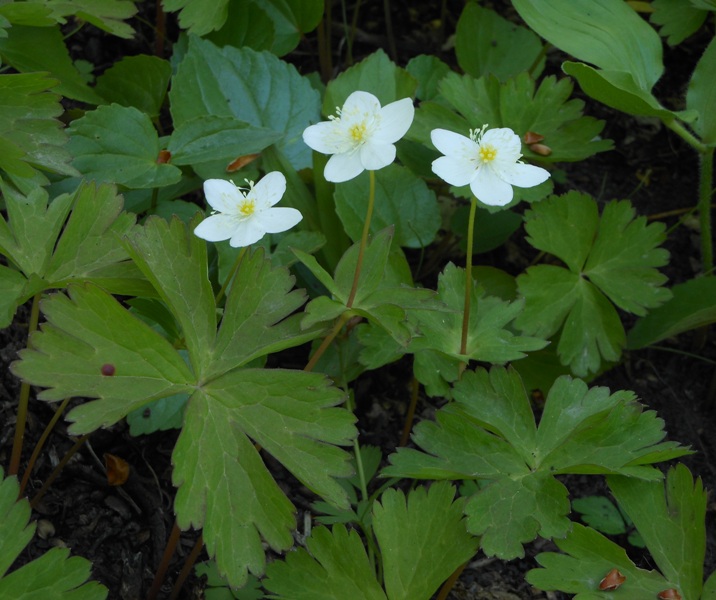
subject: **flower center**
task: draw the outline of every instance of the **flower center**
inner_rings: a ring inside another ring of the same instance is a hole
[[[359,144],[363,142],[366,134],[367,127],[364,121],[353,125],[349,128],[349,133],[352,140],[355,144]]]
[[[255,211],[255,200],[246,198],[239,202],[239,211],[243,217],[247,217],[252,215]]]
[[[497,149],[490,145],[481,145],[478,152],[480,158],[483,163],[487,163],[492,161],[496,158],[497,154]]]

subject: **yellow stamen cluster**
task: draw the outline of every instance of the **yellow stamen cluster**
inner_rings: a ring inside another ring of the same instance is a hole
[[[491,162],[496,158],[497,154],[497,150],[492,146],[488,145],[480,146],[478,154],[482,162]]]
[[[350,135],[354,143],[359,143],[363,141],[366,133],[367,125],[363,122],[351,126],[349,130]]]
[[[239,211],[242,215],[247,217],[251,215],[255,212],[255,200],[253,199],[246,198],[241,201],[239,207]]]

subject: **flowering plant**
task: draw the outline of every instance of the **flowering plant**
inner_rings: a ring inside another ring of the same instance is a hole
[[[0,597],[105,598],[109,590],[89,581],[90,563],[59,549],[49,550],[31,538],[30,507],[58,521],[58,529],[77,554],[98,549],[76,517],[78,498],[109,497],[92,510],[128,504],[153,520],[151,537],[129,508],[108,516],[125,519],[102,544],[118,543],[123,582],[99,559],[93,574],[114,593],[157,600],[167,571],[175,578],[174,598],[197,557],[205,550],[211,587],[250,598],[364,598],[392,600],[443,598],[477,551],[506,560],[525,555],[536,538],[554,539],[563,554],[543,553],[527,579],[537,587],[597,597],[616,584],[622,597],[709,598],[716,592],[716,575],[703,582],[706,503],[702,485],[681,465],[663,475],[658,463],[686,456],[689,449],[666,439],[665,424],[630,392],[591,383],[621,362],[622,354],[714,321],[715,278],[704,275],[670,289],[661,269],[668,264],[667,229],[660,219],[645,219],[629,199],[601,202],[592,178],[576,184],[573,171],[614,145],[568,79],[542,75],[547,49],[537,32],[585,62],[564,63],[588,95],[617,109],[658,119],[698,151],[702,166],[699,192],[703,271],[711,272],[710,204],[715,122],[712,109],[716,46],[710,42],[696,66],[682,112],[663,107],[650,91],[662,70],[659,34],[622,0],[594,0],[600,10],[588,11],[571,0],[512,0],[531,30],[471,1],[465,5],[455,31],[455,55],[389,58],[381,49],[354,61],[356,27],[346,27],[345,47],[331,53],[331,6],[321,0],[250,2],[164,0],[158,10],[175,12],[180,30],[171,61],[150,53],[122,58],[88,83],[89,74],[64,43],[68,18],[98,29],[91,35],[133,37],[135,3],[109,0],[89,3],[0,3],[0,52],[7,71],[0,75],[0,255],[0,322],[30,338],[7,371],[20,380],[16,412],[4,401],[7,468],[0,469],[0,529]],[[616,545],[570,520],[570,496],[563,475],[603,476],[651,551],[659,572],[638,569]],[[71,459],[91,472],[100,445],[132,462],[126,482],[104,488],[93,475],[80,494],[56,476]],[[692,2],[685,21],[662,26],[678,39],[706,11]],[[51,442],[65,457],[48,460],[42,447],[55,426],[67,430]],[[194,545],[183,568],[169,563],[178,543]],[[48,423],[33,453],[22,453],[37,431],[25,423]],[[669,22],[662,3],[653,3],[658,22]],[[355,64],[335,74],[333,58]],[[9,570],[29,541],[20,569]]]

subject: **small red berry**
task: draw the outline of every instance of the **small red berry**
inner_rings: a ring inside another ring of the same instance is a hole
[[[115,367],[113,364],[107,363],[102,365],[101,370],[101,374],[104,376],[113,376],[115,373]]]

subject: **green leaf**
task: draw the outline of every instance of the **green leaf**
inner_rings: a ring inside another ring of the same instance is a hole
[[[19,489],[16,476],[5,478],[0,467],[0,598],[41,598],[49,600],[102,600],[107,597],[107,589],[95,582],[86,582],[91,573],[91,562],[79,557],[69,558],[69,549],[54,548],[34,560],[23,565],[8,575],[7,571],[30,541],[35,531],[35,524],[30,525],[29,520],[31,512],[29,502],[23,498],[18,501]]]
[[[465,6],[458,21],[455,36],[455,50],[458,63],[462,70],[476,78],[492,74],[502,81],[525,72],[529,72],[539,59],[542,49],[541,40],[531,31],[506,20],[491,9],[483,8],[474,2],[469,2]],[[534,69],[538,72],[530,72],[535,78],[542,69]]]
[[[144,55],[137,55],[124,57],[98,77],[95,91],[99,94],[109,103],[115,103],[125,106],[136,108],[155,120],[158,116],[165,98],[171,74],[171,66],[169,62],[154,56]]]
[[[694,481],[690,472],[683,464],[679,464],[669,470],[665,482],[646,482],[614,476],[608,478],[609,485],[616,499],[632,520],[647,546],[654,561],[664,576],[686,598],[700,598],[703,581],[703,566],[706,548],[705,520],[707,496],[700,479]]]
[[[71,156],[64,147],[67,137],[56,117],[63,113],[59,95],[49,92],[58,82],[41,74],[0,75],[0,144],[3,148],[0,158],[0,167],[13,177],[30,178],[39,174],[38,169],[55,172],[65,175],[77,175],[77,171],[70,166]]]
[[[274,23],[275,37],[271,50],[275,55],[282,56],[294,50],[299,43],[303,34],[313,30],[318,24],[323,16],[324,6],[324,0],[263,0],[257,3],[268,15]]]
[[[629,201],[609,202],[598,220],[595,200],[588,196],[571,192],[562,196],[554,196],[534,206],[525,216],[529,242],[538,249],[551,253],[565,262],[569,270],[550,265],[533,266],[517,279],[520,294],[525,297],[525,308],[516,320],[516,326],[526,334],[550,337],[562,329],[558,350],[562,363],[569,366],[575,374],[584,375],[598,370],[602,361],[617,361],[625,342],[625,334],[617,313],[610,301],[622,309],[640,315],[664,302],[671,295],[668,289],[661,287],[666,278],[655,269],[668,261],[668,252],[656,247],[664,240],[663,225],[655,223],[648,225],[643,217],[635,218]]]
[[[298,371],[246,369],[231,372],[207,384],[190,398],[185,415],[185,423],[173,454],[174,469],[173,480],[178,489],[175,506],[180,527],[203,526],[205,543],[210,556],[216,555],[218,567],[234,587],[246,582],[247,569],[258,576],[263,572],[265,562],[261,537],[275,550],[285,550],[293,544],[290,532],[295,526],[294,509],[274,480],[247,436],[253,439],[282,462],[307,486],[338,505],[347,506],[344,490],[331,477],[349,475],[348,454],[330,444],[347,444],[355,434],[352,415],[343,409],[329,408],[344,400],[341,391],[327,386],[325,376]]]
[[[257,52],[247,48],[238,49],[231,47],[220,49],[210,42],[196,38],[190,38],[189,48],[174,77],[170,94],[171,110],[176,128],[190,120],[202,116],[232,117],[256,127],[266,128],[283,136],[277,146],[294,168],[301,169],[311,165],[311,151],[301,140],[304,128],[319,119],[319,95],[306,78],[300,76],[295,68],[267,52]],[[238,147],[236,156],[243,154]]]
[[[359,63],[345,70],[327,85],[322,107],[322,111],[325,116],[336,114],[336,107],[340,108],[351,93],[357,90],[369,92],[378,98],[382,106],[401,99],[414,96],[417,85],[417,81],[406,71],[396,66],[383,50],[379,49]]]
[[[680,115],[663,107],[650,92],[639,87],[633,75],[627,72],[598,70],[584,64],[573,62],[564,62],[563,67],[564,72],[576,79],[584,92],[593,98],[619,111],[638,116],[650,116],[665,119],[672,119]]]
[[[135,33],[131,26],[123,22],[136,14],[137,9],[132,1],[128,0],[46,0],[46,5],[52,9],[52,17],[64,25],[67,21],[63,17],[70,16],[78,20],[88,22],[102,30],[122,38],[129,39],[133,37]]]
[[[508,302],[489,296],[473,281],[470,318],[465,354],[460,353],[461,345],[465,286],[465,271],[449,263],[439,277],[437,300],[445,304],[442,310],[412,310],[422,336],[413,340],[410,347],[413,352],[422,350],[437,351],[452,358],[456,362],[465,362],[470,359],[494,363],[503,363],[524,357],[524,352],[541,349],[546,343],[543,339],[515,336],[507,327],[522,310],[522,302]]]
[[[438,94],[438,86],[441,79],[451,71],[449,65],[432,55],[421,54],[410,59],[405,67],[407,71],[418,83],[415,93],[416,98],[422,101],[433,100]]]
[[[386,600],[386,596],[378,583],[360,538],[355,530],[347,531],[344,525],[338,524],[330,530],[324,527],[316,527],[306,542],[307,550],[300,547],[288,554],[284,560],[272,562],[267,568],[267,576],[263,583],[264,587],[275,594],[277,599],[294,600],[334,600],[338,598],[349,598],[353,600]]]
[[[232,0],[228,5],[228,11],[226,19],[220,29],[211,32],[205,37],[218,46],[250,47],[255,50],[271,50],[275,37],[275,28],[273,22],[265,10],[253,0]]]
[[[716,145],[716,117],[711,109],[716,101],[716,86],[710,76],[716,68],[716,41],[712,40],[699,60],[689,83],[686,99],[688,109],[696,110],[698,116],[693,126],[696,132],[700,135],[703,142],[709,145]]]
[[[270,129],[252,126],[233,117],[220,117],[205,115],[185,121],[172,132],[168,148],[171,153],[171,163],[178,165],[193,165],[199,163],[214,161],[222,161],[227,165],[241,156],[260,152],[282,138],[281,134]]]
[[[527,145],[523,145],[522,152],[525,157],[543,162],[577,161],[611,148],[611,141],[597,138],[604,127],[604,122],[582,115],[584,104],[581,100],[569,99],[572,91],[572,83],[567,79],[558,80],[553,76],[546,77],[537,88],[535,81],[525,72],[502,83],[494,76],[476,79],[468,75],[461,76],[451,72],[441,80],[439,87],[441,95],[466,119],[467,126],[455,130],[466,135],[469,128],[480,128],[484,123],[492,127],[509,127],[522,137],[526,132],[531,131],[544,136],[544,143],[553,151],[548,157],[535,154]],[[435,127],[451,128],[450,122],[442,122],[441,110],[424,113],[422,106],[417,112],[416,118],[419,122],[419,134],[425,143],[429,142],[429,130]]]
[[[612,535],[621,535],[627,532],[624,520],[619,510],[609,499],[604,496],[589,496],[572,500],[572,507],[574,511],[580,513],[582,520],[588,525],[605,534]]]
[[[434,239],[440,227],[440,216],[437,200],[433,191],[428,188],[424,181],[405,168],[397,165],[390,165],[375,173],[375,206],[370,229],[373,234],[390,226],[395,226],[395,240],[401,247],[419,248],[428,246]],[[336,185],[335,195],[336,209],[346,231],[353,241],[359,240],[361,236],[368,203],[370,176],[364,172],[346,185]]]
[[[673,298],[651,312],[646,316],[638,320],[627,336],[627,348],[632,349],[639,349],[684,332],[706,326],[716,321],[716,277],[711,276],[693,279],[672,288]]]
[[[0,265],[0,328],[8,327],[12,322],[16,311],[18,307],[23,301],[23,293],[26,281],[22,274],[10,268]]]
[[[659,32],[662,37],[666,37],[669,45],[674,46],[679,44],[699,29],[704,22],[708,13],[680,0],[652,0],[651,5],[654,11],[650,17],[650,21],[660,26]]]
[[[663,71],[661,40],[653,28],[622,0],[594,0],[587,11],[583,5],[567,0],[514,0],[513,5],[532,30],[556,46],[580,60],[593,64],[606,71],[627,73],[631,75],[638,89],[649,91],[660,77]]]
[[[436,413],[437,424],[424,420],[414,428],[413,442],[424,451],[401,448],[390,457],[391,466],[383,470],[383,475],[427,479],[488,479],[490,483],[475,493],[468,501],[465,512],[468,516],[468,532],[483,536],[481,545],[485,552],[507,559],[523,555],[522,544],[532,540],[538,534],[544,537],[563,537],[569,530],[567,490],[553,476],[568,473],[616,473],[654,479],[659,472],[645,465],[689,452],[671,443],[663,442],[663,422],[652,412],[643,413],[630,392],[610,394],[607,388],[589,388],[581,381],[561,376],[548,393],[540,424],[537,429],[528,396],[516,371],[494,366],[489,373],[482,369],[465,372],[453,389],[453,401]]]
[[[21,25],[13,25],[6,38],[0,38],[0,54],[6,62],[22,73],[38,72],[36,71],[48,72],[50,76],[60,82],[55,91],[69,98],[92,104],[100,104],[103,100],[93,89],[89,88],[71,60],[62,35],[58,27],[29,27]]]
[[[73,164],[85,177],[99,181],[113,182],[131,188],[150,188],[167,186],[179,182],[182,173],[174,165],[157,163],[160,147],[158,135],[149,117],[135,108],[113,104],[102,106],[73,122],[70,131],[71,136],[69,148],[75,157]]]
[[[170,12],[180,11],[178,20],[181,28],[200,36],[221,28],[227,17],[229,0],[163,0],[163,9]]]
[[[385,586],[389,600],[428,600],[441,584],[461,565],[470,559],[477,551],[478,540],[466,532],[461,509],[464,503],[460,500],[453,502],[455,487],[439,481],[428,488],[416,488],[409,493],[407,503],[403,491],[390,489],[382,495],[380,502],[373,505],[373,522],[375,535],[381,548]]]
[[[657,571],[647,571],[636,567],[622,548],[599,533],[574,522],[571,531],[565,539],[554,539],[555,544],[567,555],[549,552],[537,555],[536,559],[542,568],[534,569],[527,573],[526,580],[540,590],[558,590],[575,595],[573,600],[608,600],[612,598],[656,598],[659,593],[670,587],[668,582]],[[616,591],[599,591],[599,583],[615,567],[627,579]]]
[[[180,429],[183,424],[184,411],[189,395],[185,393],[172,396],[163,397],[127,414],[126,418],[132,436],[146,435],[158,431],[164,431],[170,429]]]
[[[304,300],[302,292],[291,291],[293,280],[285,269],[273,269],[260,250],[244,257],[229,293],[217,333],[217,309],[208,278],[205,242],[196,237],[182,221],[152,218],[127,236],[128,253],[154,285],[180,328],[190,359],[188,365],[173,345],[103,291],[89,284],[69,286],[70,299],[58,293],[42,303],[47,322],[12,368],[20,376],[46,388],[38,396],[51,401],[71,395],[97,398],[77,407],[68,416],[74,432],[86,432],[115,422],[129,412],[146,406],[153,400],[184,392],[191,394],[184,416],[184,426],[173,455],[174,481],[179,487],[175,506],[180,527],[203,526],[205,543],[233,587],[245,583],[248,570],[260,576],[264,563],[262,539],[278,551],[290,547],[294,509],[264,465],[250,438],[281,461],[304,485],[338,506],[348,506],[344,490],[333,478],[351,474],[347,454],[335,445],[347,445],[356,434],[353,414],[335,406],[343,400],[343,392],[330,386],[325,376],[297,371],[241,368],[250,360],[309,341],[316,333],[299,331],[299,315],[291,316]]]

